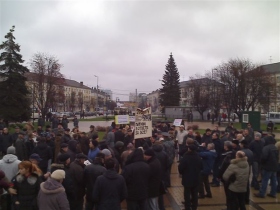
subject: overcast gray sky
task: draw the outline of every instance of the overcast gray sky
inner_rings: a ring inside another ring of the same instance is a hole
[[[62,72],[66,78],[82,81],[90,87],[96,87],[97,79],[93,75],[99,75],[99,87],[106,89],[111,89],[115,96],[127,101],[129,92],[135,91],[148,93],[161,87],[161,80],[170,54],[173,53],[182,81],[197,73],[203,74],[223,62],[233,58],[250,58],[254,63],[269,64],[271,55],[273,63],[280,61],[280,33],[280,4],[278,0],[270,1],[266,0],[258,1],[211,1],[128,1],[53,1],[7,1],[1,0],[0,41],[4,41],[4,37],[11,27],[15,24],[15,32],[16,42],[21,45],[21,53],[26,64],[36,52],[43,52],[55,55],[64,66]]]

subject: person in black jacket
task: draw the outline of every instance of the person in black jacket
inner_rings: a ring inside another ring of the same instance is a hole
[[[8,128],[4,128],[3,131],[2,135],[0,135],[1,140],[0,138],[0,140],[2,153],[3,156],[6,155],[7,148],[11,146],[13,144],[13,140],[11,135],[9,133]]]
[[[104,166],[104,162],[105,156],[102,152],[98,153],[94,160],[92,164],[86,166],[84,172],[84,177],[86,184],[86,205],[85,210],[92,210],[94,207],[94,203],[92,200],[92,196],[93,190],[97,177],[105,173],[106,169]]]
[[[65,177],[63,180],[62,184],[65,189],[65,191],[68,201],[75,199],[75,192],[74,185],[72,177],[70,173],[70,167],[69,169],[70,161],[70,155],[66,153],[58,156],[57,161],[59,163],[53,163],[51,166],[51,173],[56,170],[59,169],[64,170],[65,172]]]
[[[197,146],[193,144],[189,145],[188,146],[188,152],[185,153],[178,167],[179,172],[182,176],[182,184],[184,187],[185,210],[197,210],[198,202],[198,193],[200,174],[203,169],[203,166],[201,158],[199,156],[196,151],[197,150]]]
[[[219,168],[218,175],[218,179],[220,179],[223,183],[225,193],[226,197],[226,201],[227,209],[230,209],[230,193],[228,187],[229,187],[229,183],[224,181],[222,178],[224,173],[230,164],[230,161],[235,158],[236,151],[235,153],[232,148],[232,142],[228,141],[227,141],[225,142],[224,143],[224,150],[225,152],[221,155],[222,157],[222,162],[220,167]]]
[[[72,210],[83,210],[84,197],[85,193],[85,188],[84,171],[84,167],[85,167],[84,163],[87,158],[87,156],[81,153],[76,155],[76,160],[70,164],[70,173],[73,180],[75,194],[75,198],[70,201],[69,200],[70,208]]]
[[[121,210],[121,203],[127,196],[127,190],[124,178],[120,175],[114,170],[115,161],[111,158],[106,160],[105,161],[105,166],[107,170],[105,171],[103,175],[99,176],[96,180],[93,191],[93,197],[92,195],[93,200],[97,205],[97,210],[106,210],[110,209],[115,210]]]
[[[146,208],[146,200],[148,196],[148,186],[150,174],[150,168],[148,164],[144,161],[144,157],[142,149],[138,148],[139,149],[136,149],[129,155],[127,159],[126,164],[123,169],[121,174],[124,178],[125,179],[128,192],[128,196],[126,200],[127,204],[127,210],[144,209]]]
[[[278,165],[278,150],[276,146],[275,145],[275,139],[271,136],[267,136],[265,140],[267,144],[267,145],[263,147],[261,158],[261,164],[263,172],[261,187],[259,193],[255,194],[253,194],[257,197],[259,197],[264,198],[268,184],[269,179],[270,180],[271,188],[270,192],[266,195],[270,197],[276,198],[277,188],[277,181],[276,176]]]
[[[249,148],[253,153],[252,173],[252,175],[251,187],[254,187],[255,190],[259,190],[259,184],[258,179],[261,169],[260,171],[261,158],[262,150],[264,146],[264,142],[261,139],[261,135],[260,133],[256,133],[255,135],[255,139],[249,144]]]
[[[159,160],[157,158],[155,154],[154,150],[149,148],[144,153],[144,159],[146,160],[150,167],[150,173],[148,189],[147,210],[151,210],[158,209],[158,198],[160,194],[161,176],[161,164]]]
[[[218,175],[219,167],[221,163],[222,159],[221,156],[223,152],[224,146],[223,142],[219,139],[219,136],[215,131],[212,135],[212,141],[215,146],[215,148],[217,156],[214,163],[213,168],[213,172],[212,187],[219,187],[220,185],[220,181],[218,181],[217,177]]]
[[[167,188],[168,172],[169,159],[168,156],[165,151],[163,151],[164,148],[161,142],[156,142],[152,147],[158,160],[160,161],[161,165],[161,178],[162,184],[165,190]],[[164,204],[163,195],[161,194],[158,199],[159,208],[160,210],[164,210]]]
[[[37,146],[34,148],[33,153],[35,153],[39,155],[42,160],[40,161],[38,165],[41,170],[42,170],[43,174],[49,172],[52,158],[53,157],[52,150],[46,143],[46,138],[42,137],[41,136],[38,140]]]

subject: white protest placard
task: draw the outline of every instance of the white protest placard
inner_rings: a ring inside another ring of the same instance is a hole
[[[116,115],[115,118],[115,123],[118,124],[129,124],[130,123],[129,120],[129,115]]]
[[[129,121],[131,122],[135,122],[135,116],[129,116]]]
[[[173,125],[178,126],[180,126],[182,122],[182,119],[175,119],[173,123]]]
[[[147,107],[149,108],[142,109],[138,108],[136,111],[135,120],[135,126],[134,131],[135,139],[150,137],[152,136],[152,122],[151,107]]]

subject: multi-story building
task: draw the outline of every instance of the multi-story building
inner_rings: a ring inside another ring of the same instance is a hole
[[[265,110],[271,112],[280,112],[280,62],[279,62],[277,63],[276,63],[264,65],[261,66],[264,70],[271,74],[271,78],[275,85],[274,86],[273,90],[271,90],[271,95],[269,99],[269,110]],[[265,112],[263,108],[264,107],[259,107],[259,110],[263,112]]]
[[[32,94],[32,99],[34,102],[35,107],[39,109],[46,108],[50,111],[73,111],[89,110],[91,106],[91,88],[84,85],[83,82],[78,82],[73,80],[62,78],[56,81],[51,92],[48,89],[49,86],[46,79],[42,80],[45,82],[39,85],[38,78],[38,74],[31,72],[24,74],[27,78],[27,85],[29,89]],[[45,106],[46,96],[48,92],[52,95],[47,97],[52,100]]]
[[[152,112],[158,112],[160,111],[159,96],[159,89],[156,90],[148,94],[147,95],[147,105],[151,107],[152,108]]]

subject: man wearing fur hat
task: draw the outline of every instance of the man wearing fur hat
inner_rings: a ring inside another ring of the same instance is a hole
[[[40,190],[38,196],[38,204],[39,210],[50,210],[48,209],[57,210],[70,210],[69,203],[67,199],[64,187],[62,186],[62,182],[65,177],[65,172],[62,170],[55,170],[51,175],[51,177],[45,182],[41,183],[40,188]]]

